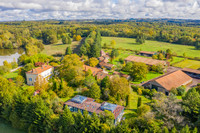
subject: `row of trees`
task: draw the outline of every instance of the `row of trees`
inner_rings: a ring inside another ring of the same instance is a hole
[[[92,57],[100,57],[101,45],[101,35],[99,31],[97,30],[98,31],[94,31],[90,32],[90,33],[85,39],[80,48],[80,55],[86,55],[91,58]]]

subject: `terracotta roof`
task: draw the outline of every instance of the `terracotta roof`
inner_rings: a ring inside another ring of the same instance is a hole
[[[97,74],[98,72],[103,71],[103,70],[96,67],[86,66],[88,65],[83,65],[84,69],[84,71],[88,71],[90,69],[92,72],[93,76]]]
[[[100,52],[101,56],[105,56],[106,54],[102,49]]]
[[[103,72],[104,71],[100,72],[99,71],[96,75],[98,80],[99,79],[103,79],[107,76],[110,77],[112,76],[108,74]]]
[[[40,67],[38,67],[27,72],[25,73],[34,74],[39,74],[51,68],[53,68],[53,66],[47,65],[43,65]]]
[[[105,102],[104,102],[101,104],[93,101],[95,100],[91,98],[86,97],[88,98],[81,103],[73,102],[72,99],[71,99],[64,103],[64,104],[69,106],[79,108],[77,109],[87,110],[88,112],[92,112],[92,113],[94,112],[98,114],[104,111],[100,108],[104,105]],[[123,111],[124,107],[119,105],[117,105],[117,106],[113,112],[113,113],[115,117],[115,119],[117,118],[119,114]],[[74,97],[80,96],[78,95]]]
[[[136,56],[130,56],[132,55],[128,56],[125,60],[125,61],[140,62],[144,63],[148,65],[153,65],[162,64],[164,65],[168,62],[165,61],[153,59],[147,58]]]
[[[192,78],[180,70],[173,72],[159,77],[151,81],[156,81],[158,83],[162,86],[169,91],[173,88],[176,88],[187,83],[188,82],[192,81]]]
[[[198,74],[200,74],[200,70],[193,69],[187,68],[183,68],[182,71],[187,72]]]
[[[109,67],[111,68],[115,65],[107,63],[103,62],[101,62],[98,64],[102,67]]]
[[[157,52],[152,52],[144,51],[140,51],[140,53],[147,54],[155,54]]]
[[[130,76],[125,74],[115,71],[112,73],[115,75],[119,75],[121,77],[128,78]]]
[[[104,59],[104,57],[102,56],[98,58],[100,60],[98,61],[103,61]]]

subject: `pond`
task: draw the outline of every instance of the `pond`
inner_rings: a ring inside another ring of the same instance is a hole
[[[16,129],[12,127],[11,126],[11,125],[3,123],[2,119],[1,121],[0,119],[0,133],[25,133],[23,131]]]
[[[4,64],[3,63],[6,59],[8,62],[12,62],[15,58],[16,62],[21,55],[22,54],[24,53],[24,49],[22,48],[18,48],[20,49],[0,49],[0,66]]]

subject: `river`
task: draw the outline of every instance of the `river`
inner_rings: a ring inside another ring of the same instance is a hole
[[[22,131],[14,128],[12,127],[11,126],[11,125],[3,123],[2,119],[1,121],[0,119],[0,133],[26,133]]]
[[[18,48],[20,49],[0,49],[0,66],[4,64],[3,63],[6,59],[8,62],[12,62],[15,58],[16,62],[17,60],[21,55],[22,54],[24,53],[24,49],[22,48]]]

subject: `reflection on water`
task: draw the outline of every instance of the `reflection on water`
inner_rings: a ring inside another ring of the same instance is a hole
[[[4,120],[0,120],[0,133],[25,133],[23,131],[16,129],[12,127],[10,126],[12,125],[6,124],[2,121]]]
[[[0,49],[0,66],[4,64],[3,63],[6,59],[8,62],[12,62],[14,58],[17,62],[17,60],[20,56],[20,55],[24,53],[24,49],[22,48],[18,49]]]

